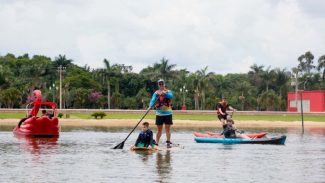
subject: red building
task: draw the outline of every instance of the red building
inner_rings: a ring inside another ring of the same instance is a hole
[[[306,112],[325,112],[325,90],[313,90],[311,91],[302,91],[302,95],[303,111]],[[296,100],[296,93],[294,92],[288,92],[287,111],[292,112],[300,112],[301,105],[300,94],[301,94],[299,90],[298,92],[297,97],[297,103]],[[296,108],[296,104],[298,105]]]

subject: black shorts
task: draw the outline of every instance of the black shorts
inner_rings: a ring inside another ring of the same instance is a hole
[[[221,118],[222,119],[226,120],[227,118],[227,116],[228,114],[223,115],[219,114],[218,113],[218,118],[221,122]]]
[[[156,123],[154,124],[159,125],[161,125],[165,124],[172,125],[173,123],[172,119],[172,115],[158,116],[157,114],[156,119]]]

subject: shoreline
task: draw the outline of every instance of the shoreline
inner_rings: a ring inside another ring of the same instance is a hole
[[[138,122],[138,120],[132,119],[85,119],[59,119],[59,125],[62,127],[127,127],[131,128],[135,126]],[[252,120],[246,121],[241,120],[237,120],[235,123],[238,128],[301,128],[301,121],[268,121],[260,120],[256,121]],[[173,127],[178,128],[216,128],[220,127],[220,121],[210,121],[188,120],[173,120]],[[306,129],[311,128],[325,128],[325,122],[304,121],[304,126]],[[11,126],[15,127],[20,119],[0,119],[0,126],[7,126],[7,127]],[[155,121],[152,119],[143,120],[149,122],[151,126],[155,126]]]

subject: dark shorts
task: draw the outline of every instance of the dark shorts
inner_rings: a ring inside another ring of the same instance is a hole
[[[156,116],[156,125],[161,125],[165,124],[172,125],[173,123],[172,119],[172,115],[166,115],[164,116]]]
[[[219,114],[218,113],[218,118],[221,122],[221,118],[222,119],[226,120],[227,118],[227,116],[228,114],[223,115]]]

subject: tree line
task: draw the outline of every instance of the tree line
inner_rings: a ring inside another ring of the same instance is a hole
[[[168,88],[174,92],[173,109],[180,109],[185,104],[187,109],[198,110],[213,110],[221,97],[226,97],[231,105],[239,110],[263,110],[282,111],[287,109],[287,92],[295,89],[292,83],[297,79],[300,89],[311,90],[325,90],[325,55],[321,56],[314,62],[314,55],[309,51],[297,58],[297,66],[289,70],[285,68],[275,68],[255,64],[250,67],[250,71],[246,73],[221,75],[213,72],[208,72],[208,66],[191,73],[185,69],[176,69],[176,65],[171,63],[168,59],[164,58],[155,63],[144,68],[138,73],[132,71],[132,66],[112,62],[107,59],[103,59],[103,67],[94,69],[87,66],[78,66],[64,55],[59,55],[53,59],[40,55],[35,55],[31,57],[27,54],[17,56],[10,54],[0,57],[0,108],[20,108],[34,100],[31,94],[34,89],[38,89],[42,91],[44,101],[53,101],[59,104],[59,76],[58,69],[62,68],[62,98],[63,108],[143,109],[147,108],[151,96],[157,88],[157,79],[164,79]]]

